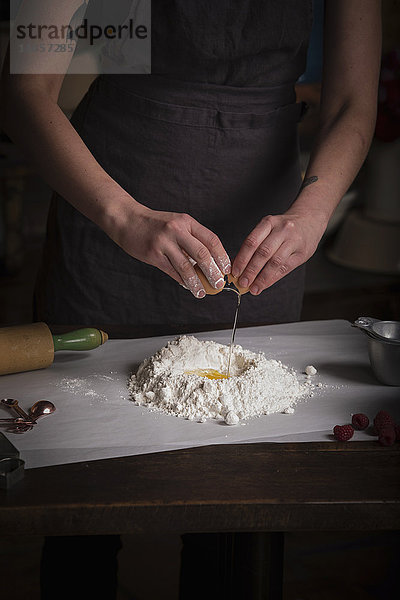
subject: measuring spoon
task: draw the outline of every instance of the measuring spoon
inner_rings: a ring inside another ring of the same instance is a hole
[[[0,419],[0,425],[8,425],[12,424],[21,425],[34,425],[35,423],[34,421],[30,420],[31,421],[26,421],[20,417],[16,418],[10,418]]]
[[[6,407],[10,409],[15,411],[22,419],[29,422],[31,419],[29,415],[20,407],[17,400],[13,399],[6,398],[1,400],[1,404]]]
[[[51,401],[39,400],[29,409],[29,416],[32,421],[36,422],[38,418],[48,415],[54,412],[56,409],[55,405]]]
[[[35,422],[30,421],[26,421],[20,417],[14,419],[0,419],[0,426],[4,425],[8,427],[6,431],[10,433],[15,433],[19,434],[24,433],[33,429]]]
[[[366,333],[371,337],[384,342],[394,344],[400,344],[400,322],[392,321],[384,321],[370,317],[359,317],[354,323],[353,325]]]

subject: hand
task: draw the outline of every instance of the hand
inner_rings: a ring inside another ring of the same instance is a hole
[[[116,233],[111,236],[127,253],[141,261],[155,266],[170,276],[176,281],[191,291],[195,297],[200,298],[205,297],[205,290],[194,270],[193,264],[197,263],[212,286],[217,289],[224,285],[224,275],[230,272],[230,260],[217,235],[186,214],[151,210],[137,203],[131,202],[127,214],[119,215]]]
[[[297,213],[290,211],[283,215],[267,216],[262,219],[245,240],[232,265],[232,274],[239,278],[239,285],[243,287],[249,287],[252,294],[256,296],[309,259],[315,251],[328,223],[325,216],[317,212]]]

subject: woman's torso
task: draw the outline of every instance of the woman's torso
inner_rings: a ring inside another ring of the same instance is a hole
[[[153,75],[104,75],[97,80],[73,116],[72,123],[101,166],[138,201],[154,209],[188,213],[217,234],[233,259],[241,244],[263,215],[283,213],[295,199],[300,183],[296,126],[302,110],[295,104],[294,85],[303,67],[311,16],[309,0],[195,2],[183,0],[153,0]],[[231,318],[230,301],[223,294],[198,300],[157,269],[133,259],[63,199],[55,195],[51,216],[45,264],[40,277],[39,317],[50,323],[96,324],[123,323],[147,328],[150,333],[229,323]],[[303,270],[299,268],[258,297],[246,297],[241,310],[241,321],[254,324],[299,319],[303,284]]]

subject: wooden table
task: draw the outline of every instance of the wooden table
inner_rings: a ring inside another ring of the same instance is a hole
[[[400,530],[400,443],[388,448],[372,442],[340,442],[275,444],[269,443],[212,446],[26,470],[24,479],[6,492],[0,490],[0,530],[4,535],[21,534],[53,535],[130,533],[147,531],[188,532],[355,530]]]
[[[26,470],[24,479],[7,491],[0,490],[0,532],[4,535],[40,535],[45,536],[127,534],[148,532],[195,533],[220,533],[225,554],[224,576],[217,595],[218,600],[280,600],[282,596],[284,532],[329,531],[374,531],[400,530],[400,444],[383,448],[373,439],[367,442],[266,443],[218,445]],[[184,569],[183,587],[189,590],[181,597],[193,600],[205,597],[191,588],[192,572]],[[121,333],[107,328],[112,337],[121,337]],[[195,570],[195,583],[198,589],[199,579]],[[127,332],[129,338],[138,332]],[[143,337],[152,333],[141,331]],[[72,328],[58,328],[62,332]]]

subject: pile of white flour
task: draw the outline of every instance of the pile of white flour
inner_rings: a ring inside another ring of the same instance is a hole
[[[293,412],[292,406],[301,398],[311,395],[313,387],[308,380],[300,383],[294,370],[287,367],[279,361],[267,359],[263,353],[255,353],[244,349],[239,345],[233,346],[229,379],[212,380],[187,371],[210,369],[225,373],[228,361],[229,347],[212,341],[202,341],[192,336],[182,336],[170,342],[151,357],[144,360],[136,374],[131,376],[128,385],[132,400],[138,405],[142,405],[171,415],[201,422],[211,419],[223,420],[229,424],[235,424],[244,419],[277,412]]]

